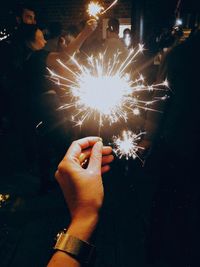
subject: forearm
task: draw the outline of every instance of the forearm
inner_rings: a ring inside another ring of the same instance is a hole
[[[84,241],[89,242],[93,232],[95,230],[98,220],[98,214],[95,214],[95,215],[83,218],[83,219],[76,218],[72,221],[67,230],[67,234],[68,234],[77,238]],[[82,265],[75,259],[68,254],[64,252],[60,251],[57,251],[52,257],[48,263],[48,267],[78,267]]]
[[[87,38],[88,38],[89,34],[86,30],[83,30],[77,37],[66,46],[63,47],[63,52],[60,53],[64,53],[66,57],[66,54],[70,56],[71,56],[78,50],[79,50],[82,45]]]
[[[81,266],[79,262],[77,260],[73,258],[69,255],[64,252],[60,251],[57,251],[52,257],[49,262],[47,267],[77,267]]]
[[[94,231],[98,222],[99,215],[97,214],[95,214],[91,216],[85,216],[85,218],[81,219],[78,218],[73,220],[69,226],[67,232],[67,233],[76,237],[82,240],[89,242],[92,234]]]

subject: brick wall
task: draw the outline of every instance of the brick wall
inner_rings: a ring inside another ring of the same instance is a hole
[[[81,21],[89,18],[86,11],[87,5],[91,0],[30,0],[29,2],[35,7],[38,15],[38,21],[45,25],[46,24],[53,21],[60,21],[64,29],[70,24],[77,24]],[[115,6],[104,15],[104,19],[108,17],[113,16],[117,18],[131,18],[131,12],[132,0],[119,0],[117,5]],[[8,0],[7,4],[1,7],[0,12],[0,25],[6,25],[9,21],[9,17],[8,15],[9,11],[12,7],[12,1]],[[114,0],[108,0],[102,1],[98,0],[106,9]],[[102,36],[101,32],[102,28],[101,19],[99,22],[99,26],[96,34]]]
[[[38,12],[39,16],[39,20],[45,23],[53,21],[60,21],[64,27],[72,23],[76,23],[88,18],[87,16],[86,7],[90,1],[88,0],[41,0],[30,0],[29,2],[35,7]],[[131,16],[131,0],[119,0],[118,4],[105,14],[105,18],[112,15],[116,17],[121,17],[126,18]],[[9,18],[8,14],[10,9],[12,9],[13,5],[11,0],[9,0],[5,5],[1,4],[0,13],[0,24],[8,22]],[[111,4],[113,0],[107,1],[102,1],[105,8]]]
[[[54,0],[49,1],[45,0],[41,2],[42,1],[37,0],[37,5],[41,10],[39,19],[45,22],[48,21],[60,21],[62,24],[64,29],[67,25],[72,24],[77,24],[82,20],[86,20],[89,18],[86,11],[88,2],[90,2],[91,1],[76,0],[70,1],[64,0],[52,1]],[[126,18],[131,17],[131,1],[127,0],[121,0],[117,5],[107,12],[104,16],[105,17],[113,16],[117,18]],[[96,34],[100,34],[102,27],[101,19],[99,22],[99,26]],[[111,4],[114,1],[112,0],[104,2],[104,6],[105,8]],[[42,15],[45,14],[45,16]]]
[[[76,24],[76,23],[81,21],[81,20],[85,19],[84,5],[85,5],[84,1],[78,0],[66,1],[68,0],[56,0],[58,1],[52,0],[45,0],[41,1],[37,0],[38,1],[34,1],[35,6],[39,9],[39,21],[43,21],[44,23],[54,21],[58,21],[62,23],[63,27],[65,27],[70,24]]]
[[[69,1],[65,0],[51,1],[44,0],[41,5],[41,1],[38,1],[38,6],[40,5],[44,10],[45,8],[47,12],[47,16],[50,21],[54,20],[58,20],[62,22],[64,26],[68,24],[69,23],[76,23],[79,21],[87,18],[86,8],[89,1],[77,0]],[[109,16],[112,15],[118,17],[130,17],[131,13],[131,1],[129,0],[121,0],[116,6],[105,14],[105,16]],[[109,6],[112,1],[114,0],[109,0],[111,1],[105,1],[104,4],[105,7]]]

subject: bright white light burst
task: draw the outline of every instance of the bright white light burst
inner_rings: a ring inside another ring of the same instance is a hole
[[[96,18],[97,20],[98,18],[98,16],[105,14],[108,10],[112,8],[118,1],[119,0],[117,0],[113,1],[105,10],[98,2],[93,2],[93,1],[88,4],[87,13],[88,11],[89,16],[92,16]]]
[[[98,16],[99,14],[100,16],[101,11],[105,9],[97,2],[90,2],[88,6],[87,13],[88,11],[89,16],[92,16],[96,18],[97,20]]]
[[[120,53],[114,55],[113,59],[107,60],[106,53],[101,54],[97,57],[92,56],[88,58],[88,65],[80,65],[78,61],[73,57],[71,59],[77,71],[74,71],[66,65],[60,60],[57,61],[66,72],[66,75],[62,76],[49,69],[52,80],[60,85],[66,92],[70,99],[69,102],[60,107],[60,109],[66,109],[75,108],[75,111],[72,116],[72,121],[74,121],[77,126],[81,126],[88,119],[92,118],[98,121],[99,127],[103,126],[103,122],[107,121],[111,124],[122,120],[126,122],[129,116],[140,114],[140,109],[148,110],[152,110],[149,106],[155,102],[162,100],[166,97],[156,98],[150,101],[144,101],[140,96],[141,92],[145,91],[160,90],[166,91],[166,81],[162,83],[149,86],[145,86],[143,77],[141,74],[136,80],[132,80],[130,73],[127,73],[127,69],[136,57],[143,49],[143,45],[139,45],[138,49],[134,53],[134,50],[131,50],[126,58],[121,62]]]
[[[113,150],[116,155],[121,159],[123,157],[125,157],[127,161],[130,157],[131,158],[135,159],[136,157],[140,158],[138,152],[139,149],[144,149],[144,148],[137,145],[139,141],[140,141],[143,134],[145,134],[145,132],[142,132],[138,134],[136,134],[129,130],[130,131],[123,131],[121,136],[113,136]]]

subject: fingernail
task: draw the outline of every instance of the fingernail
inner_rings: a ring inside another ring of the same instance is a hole
[[[97,142],[99,146],[103,147],[103,144],[101,140]]]
[[[103,142],[102,141],[104,140],[100,137],[99,136],[99,141]]]
[[[85,156],[82,152],[79,157],[79,161],[83,161],[85,157]]]

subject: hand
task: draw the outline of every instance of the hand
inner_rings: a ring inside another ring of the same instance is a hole
[[[80,139],[72,143],[65,156],[59,165],[55,176],[63,192],[71,214],[72,219],[67,231],[68,234],[89,242],[91,236],[95,228],[98,221],[98,212],[102,205],[104,194],[101,174],[109,170],[109,163],[111,163],[114,157],[111,155],[112,149],[111,147],[105,147],[104,148],[100,137],[88,137],[86,138]],[[48,267],[63,266],[79,267],[80,263],[68,254],[61,251],[57,251],[48,263]],[[89,160],[87,168],[83,167],[82,165],[85,160]]]
[[[85,27],[84,26],[84,31],[85,31],[87,35],[88,33],[88,37],[94,30],[95,32],[96,27],[97,29],[97,25],[98,25],[96,20],[95,19],[91,19],[87,21]]]
[[[112,149],[111,147],[103,147],[100,137],[87,137],[73,142],[67,152],[65,156],[59,165],[55,176],[62,190],[68,206],[71,215],[72,221],[81,218],[96,215],[101,207],[103,202],[104,193],[101,174],[106,172],[110,169],[108,164],[112,162],[114,157],[111,155]],[[87,168],[81,166],[85,159],[89,159],[89,162]]]

